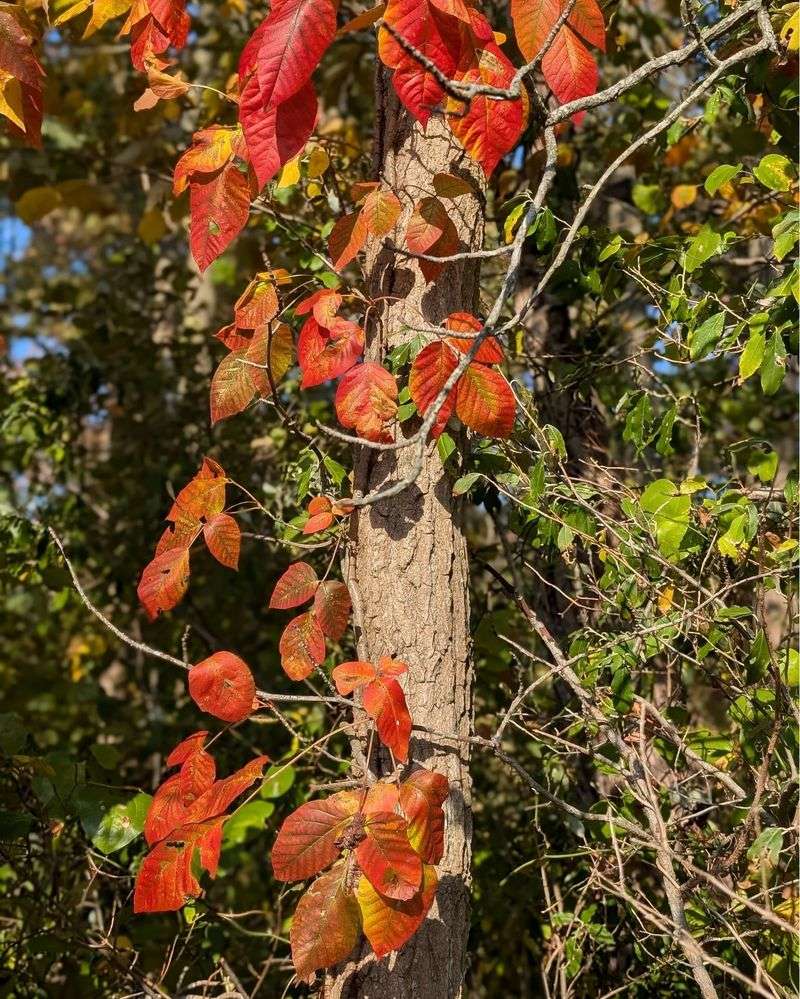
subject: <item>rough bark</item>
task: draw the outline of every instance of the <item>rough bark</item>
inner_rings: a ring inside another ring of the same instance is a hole
[[[411,760],[447,774],[452,790],[446,805],[446,851],[439,869],[440,883],[433,909],[420,930],[399,953],[377,963],[367,947],[326,981],[325,999],[451,999],[460,995],[466,966],[471,848],[471,817],[468,743],[440,739],[424,730],[465,737],[470,733],[472,673],[470,654],[467,551],[460,525],[460,511],[435,444],[428,447],[424,467],[416,483],[400,495],[361,510],[352,518],[347,577],[353,594],[359,656],[372,660],[389,653],[410,665],[404,683],[408,704],[416,729],[412,738]],[[477,193],[450,203],[463,248],[480,247],[483,236],[483,179],[477,167],[470,163],[441,120],[433,117],[425,131],[412,121],[380,81],[377,157],[381,179],[400,196],[404,211],[393,237],[399,244],[415,201],[434,192],[431,178],[438,172],[454,173],[472,181]],[[436,324],[453,311],[476,310],[479,274],[474,262],[448,264],[435,282],[427,285],[415,262],[377,245],[367,255],[368,286],[373,299],[388,295],[373,315],[368,333],[368,357],[382,360],[387,351],[414,336],[413,326]],[[360,448],[355,461],[355,492],[365,494],[402,476],[413,462],[413,448],[380,454]],[[378,773],[387,770],[390,762],[377,752],[370,765]]]

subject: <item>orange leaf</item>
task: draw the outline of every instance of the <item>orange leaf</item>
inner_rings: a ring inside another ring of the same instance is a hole
[[[384,2],[358,14],[345,23],[337,32],[337,37],[367,28],[379,20],[384,14],[386,7],[386,3]]]
[[[504,438],[510,436],[514,424],[516,404],[512,390],[505,378],[501,373],[484,365],[472,363],[459,380],[456,403],[456,414],[463,423],[472,429],[486,436]]]
[[[326,288],[318,291],[298,302],[295,307],[296,315],[301,316],[312,313],[319,326],[330,328],[342,303],[342,295],[338,291]]]
[[[171,751],[166,760],[166,767],[176,766],[184,763],[192,756],[201,751],[208,735],[208,731],[204,730],[192,734],[184,739]]]
[[[424,865],[421,891],[408,901],[393,900],[378,893],[367,878],[362,875],[356,887],[356,895],[361,912],[364,932],[378,960],[391,951],[399,949],[416,931],[429,911],[436,893],[438,880],[435,869],[429,865]]]
[[[409,392],[420,414],[424,416],[455,369],[458,362],[453,350],[443,341],[436,341],[423,348],[415,358],[411,368],[409,379]],[[446,425],[455,406],[456,398],[456,386],[450,391],[438,414],[431,432],[431,437],[438,437]]]
[[[188,682],[190,695],[202,710],[229,723],[239,722],[251,713],[255,696],[255,684],[251,671],[244,661],[230,652],[218,652],[190,668]]]
[[[395,377],[378,363],[366,362],[353,368],[344,375],[337,389],[335,400],[335,406],[339,422],[346,428],[356,429],[357,433],[365,439],[378,442],[392,442],[392,435],[387,426],[396,416],[398,392]]]
[[[321,327],[313,316],[307,319],[300,333],[298,344],[298,360],[302,373],[301,388],[309,388],[341,375],[353,367],[363,352],[364,344],[364,332],[357,324],[340,318],[335,319],[330,328]]]
[[[301,605],[313,597],[318,585],[318,579],[315,571],[312,566],[302,560],[290,565],[281,576],[275,585],[268,607],[272,609],[287,610]]]
[[[483,327],[482,322],[469,313],[459,312],[451,314],[445,321],[443,325],[456,332],[480,332]],[[488,337],[481,344],[473,359],[478,362],[490,364],[502,363],[504,356],[501,348],[495,337]],[[467,353],[472,345],[473,339],[448,338],[447,342],[462,353]]]
[[[350,886],[346,863],[341,863],[319,877],[300,899],[295,910],[290,931],[292,958],[297,976],[303,979],[318,970],[345,960],[357,944],[361,929],[361,915],[358,903]]]
[[[322,663],[325,657],[325,644],[324,635],[312,613],[309,612],[298,616],[288,623],[281,636],[279,646],[282,668],[292,680],[302,680],[312,673],[314,668]]]
[[[481,165],[486,176],[490,176],[501,159],[516,146],[526,125],[528,110],[528,95],[522,87],[519,99],[499,101],[479,94],[465,107],[463,102],[451,99],[447,101],[448,119],[452,132],[472,158]],[[481,53],[477,67],[471,68],[458,78],[465,84],[484,84],[501,88],[509,87],[514,75],[514,67],[494,42],[490,42]]]
[[[219,513],[206,523],[203,528],[203,535],[207,546],[212,555],[224,566],[237,570],[240,552],[241,534],[240,529],[235,519],[226,513]]]
[[[169,611],[180,602],[187,589],[190,571],[189,562],[189,552],[187,548],[171,548],[156,556],[143,570],[137,589],[139,599],[151,620],[155,620],[159,614]]]
[[[401,212],[401,204],[397,195],[392,192],[378,189],[372,192],[366,197],[361,212],[362,219],[368,231],[375,236],[380,237],[386,235],[394,227]]]
[[[416,771],[399,786],[399,798],[400,806],[408,824],[408,838],[415,850],[426,864],[437,864],[441,860],[444,850],[444,816],[442,805],[449,793],[449,784],[443,774],[421,769]]]
[[[345,215],[338,220],[331,231],[328,240],[328,250],[335,270],[342,270],[347,264],[353,260],[363,247],[368,235],[368,230],[360,210]]]
[[[264,767],[269,760],[268,756],[262,755],[255,758],[233,774],[222,780],[218,780],[189,806],[186,817],[188,822],[202,822],[221,815],[226,812],[232,802],[262,776]]]
[[[422,864],[419,856],[410,845],[407,835],[405,820],[396,814],[389,812],[378,812],[368,816],[364,824],[365,837],[354,850],[359,867],[377,891],[390,898],[404,900],[411,899],[420,887],[422,875]]]
[[[333,669],[332,674],[338,692],[343,696],[350,694],[356,689],[370,682],[376,678],[376,671],[372,663],[360,661],[350,661],[338,665]]]
[[[344,635],[347,627],[352,607],[348,588],[344,583],[336,581],[321,582],[317,589],[314,598],[313,613],[323,633],[332,640],[337,641]]]
[[[281,826],[272,849],[271,858],[274,875],[279,881],[293,881],[308,878],[331,864],[341,852],[335,842],[350,824],[358,809],[359,794],[348,791],[335,794],[326,799],[307,802],[290,814]]]
[[[364,691],[364,707],[368,714],[375,720],[378,734],[383,744],[389,748],[400,762],[405,762],[408,756],[408,747],[412,724],[403,691],[397,680],[389,678],[375,680],[368,684]]]
[[[177,773],[166,779],[155,792],[147,814],[143,830],[146,842],[151,845],[167,837],[175,829],[184,823],[188,806],[196,799],[192,796],[185,794],[181,779],[181,774]]]
[[[234,307],[235,323],[237,328],[255,330],[276,317],[279,305],[276,289],[268,271],[256,275],[236,302]]]

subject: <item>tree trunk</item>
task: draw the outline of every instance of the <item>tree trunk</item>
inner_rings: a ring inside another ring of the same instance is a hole
[[[427,920],[400,952],[377,963],[368,947],[327,978],[325,999],[452,999],[460,995],[466,966],[471,848],[471,803],[468,742],[440,739],[434,733],[464,737],[470,735],[472,676],[470,653],[467,549],[460,525],[460,511],[435,443],[427,448],[424,466],[415,484],[397,496],[359,510],[352,517],[347,577],[353,595],[359,657],[370,660],[389,654],[409,664],[403,681],[414,727],[409,760],[446,774],[452,790],[446,804],[446,843],[436,900]],[[376,162],[382,182],[398,194],[404,210],[392,239],[400,244],[415,201],[434,193],[432,179],[437,172],[451,172],[471,181],[477,192],[447,204],[465,250],[482,246],[484,201],[482,174],[453,139],[445,123],[433,116],[425,131],[408,117],[387,85],[385,72],[379,71]],[[416,263],[376,244],[367,255],[368,286],[373,299],[390,296],[375,309],[368,332],[368,359],[381,361],[389,350],[415,336],[413,326],[437,324],[453,311],[476,311],[479,273],[474,261],[448,263],[432,285],[425,282]],[[355,463],[355,493],[366,494],[403,476],[412,464],[414,447],[391,453],[359,448]],[[387,772],[391,762],[378,752],[369,764],[375,773]]]

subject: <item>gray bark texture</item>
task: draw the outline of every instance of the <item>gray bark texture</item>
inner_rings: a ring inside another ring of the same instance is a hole
[[[427,448],[424,466],[416,483],[398,496],[359,510],[352,516],[346,574],[353,597],[359,657],[372,661],[389,654],[410,666],[403,682],[414,728],[409,761],[447,774],[452,789],[446,804],[446,844],[436,900],[427,920],[401,951],[378,962],[367,946],[327,977],[323,993],[326,999],[450,999],[462,996],[469,922],[469,894],[472,826],[468,742],[442,739],[441,734],[467,737],[471,730],[473,673],[470,653],[467,549],[460,525],[460,509],[434,443]],[[446,203],[461,238],[461,250],[482,246],[484,202],[482,173],[466,156],[442,120],[433,116],[425,131],[403,111],[383,76],[379,81],[376,159],[380,180],[400,196],[404,212],[389,239],[400,246],[416,200],[434,194],[432,178],[441,171],[470,180],[477,192]],[[448,263],[434,283],[426,283],[415,261],[402,257],[379,243],[367,249],[367,274],[370,296],[381,303],[372,311],[368,328],[368,360],[382,360],[391,349],[415,336],[413,326],[438,324],[453,311],[476,311],[478,292],[478,269],[474,261]],[[356,448],[355,494],[367,494],[405,475],[414,462],[414,447],[397,452],[379,452]],[[391,770],[391,762],[380,752],[372,754],[371,769],[378,774]]]

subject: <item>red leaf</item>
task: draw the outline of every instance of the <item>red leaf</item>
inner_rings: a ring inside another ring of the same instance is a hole
[[[376,675],[375,668],[372,663],[361,661],[351,661],[340,664],[333,669],[332,676],[337,689],[340,695],[345,696],[375,679]]]
[[[312,313],[318,324],[323,327],[330,328],[342,303],[342,295],[337,290],[324,288],[298,302],[295,306],[295,315],[302,316]]]
[[[472,99],[467,108],[462,101],[450,99],[447,106],[449,123],[453,133],[472,158],[481,165],[486,176],[490,176],[501,159],[516,146],[525,127],[528,113],[528,100],[526,91],[522,87],[519,99],[499,101],[480,94]],[[491,42],[480,54],[478,65],[459,76],[460,81],[467,84],[485,84],[501,88],[509,87],[516,70],[495,43]]]
[[[266,106],[277,107],[297,92],[309,79],[336,34],[336,3],[332,0],[276,0],[257,32],[259,39],[256,53],[243,55],[239,69],[240,75],[247,75],[250,59],[254,60],[263,102]]]
[[[452,313],[443,324],[448,328],[457,332],[479,332],[483,327],[482,322],[467,312]],[[501,348],[495,337],[488,337],[481,344],[473,359],[478,362],[490,364],[502,363],[504,356]],[[472,345],[474,339],[447,338],[447,342],[462,353],[467,353]]]
[[[255,696],[255,684],[251,671],[244,661],[230,652],[218,652],[190,668],[188,682],[190,695],[202,710],[229,723],[240,722],[251,713]]]
[[[460,0],[389,0],[384,16],[384,23],[391,25],[395,32],[429,60],[447,77],[454,77],[466,51],[474,43],[469,26],[469,15],[466,5]],[[394,70],[393,84],[400,99],[411,113],[423,126],[427,124],[432,110],[440,104],[444,95],[444,90],[434,74],[404,49],[388,31],[382,30],[379,35],[379,55],[384,64]]]
[[[595,59],[578,36],[569,27],[564,26],[558,33],[542,62],[542,69],[546,80],[556,98],[563,104],[594,93],[597,89],[599,75]],[[574,116],[577,125],[583,116],[582,112]]]
[[[199,750],[186,759],[179,773],[179,783],[185,805],[191,804],[198,797],[204,793],[213,785],[216,775],[216,767],[214,759],[206,750]]]
[[[443,774],[421,769],[416,771],[399,786],[399,800],[402,811],[408,823],[408,840],[426,864],[438,864],[444,852],[444,814],[442,805],[449,793],[449,784]]]
[[[344,583],[336,581],[321,582],[317,589],[314,598],[313,613],[323,633],[332,640],[337,641],[343,636],[347,628],[352,607],[348,588]]]
[[[193,133],[191,147],[183,153],[176,164],[173,176],[173,193],[177,196],[185,190],[193,178],[200,176],[214,174],[228,164],[234,156],[242,159],[246,157],[246,145],[240,130],[232,127],[214,125]]]
[[[167,758],[166,765],[168,767],[176,766],[184,763],[193,755],[202,751],[208,733],[205,729],[187,737],[178,744],[171,752]]]
[[[356,847],[355,854],[359,867],[377,891],[390,898],[404,900],[411,899],[420,887],[422,875],[422,864],[419,855],[412,849],[407,836],[405,820],[396,814],[388,812],[379,812],[369,816],[364,825],[366,836]]]
[[[193,256],[201,272],[205,270],[227,247],[247,223],[251,196],[250,183],[246,171],[235,163],[230,163],[217,173],[210,175],[202,182],[193,180],[190,185],[190,244]]]
[[[302,680],[312,673],[315,667],[321,664],[325,657],[325,644],[324,635],[312,613],[308,612],[295,617],[285,628],[280,638],[279,647],[282,668],[292,680]]]
[[[409,378],[409,392],[420,414],[424,416],[457,366],[457,357],[447,344],[441,341],[435,341],[422,349],[413,362]],[[438,414],[431,432],[431,437],[438,437],[446,425],[455,406],[456,398],[455,386],[448,395]]]
[[[340,376],[353,367],[363,352],[364,344],[364,332],[357,324],[340,318],[335,319],[330,328],[321,327],[312,316],[307,319],[300,333],[298,344],[298,360],[302,373],[301,388],[310,388],[330,379]]]
[[[406,762],[408,755],[408,747],[412,724],[403,691],[397,680],[390,678],[376,680],[367,685],[364,691],[364,707],[368,714],[375,720],[378,734],[383,744],[389,748],[400,762]]]
[[[203,535],[207,546],[212,555],[223,565],[233,569],[238,569],[238,564],[240,551],[241,535],[240,529],[235,519],[227,514],[219,513],[203,526]]]
[[[432,866],[424,865],[421,891],[408,901],[393,900],[379,894],[366,877],[361,876],[355,890],[361,912],[364,932],[378,960],[391,951],[399,949],[418,929],[431,907],[438,884],[436,872]]]
[[[174,548],[162,552],[151,561],[143,571],[137,589],[139,599],[151,620],[155,620],[159,614],[171,610],[183,597],[188,586],[190,570],[189,563],[189,551],[185,548]]]
[[[292,958],[297,976],[303,979],[318,970],[345,960],[357,944],[361,929],[361,915],[359,905],[350,886],[347,864],[341,863],[318,878],[300,899],[295,910],[290,931]]]
[[[0,10],[0,75],[7,74],[6,87],[15,80],[19,88],[18,92],[19,104],[14,110],[18,113],[22,127],[6,118],[6,127],[30,145],[41,148],[42,96],[42,83],[45,73],[35,54],[34,36],[21,6],[4,5]]]
[[[283,103],[277,106],[267,103],[260,87],[257,75],[253,74],[242,86],[239,108],[239,118],[247,143],[247,148],[259,189],[275,176],[282,167],[301,152],[315,128],[318,112],[318,103],[313,84],[309,81]]]
[[[347,264],[353,260],[363,247],[368,235],[368,230],[361,211],[354,211],[339,218],[330,233],[328,240],[328,250],[335,270],[342,270]]]
[[[579,37],[603,50],[605,49],[605,27],[602,13],[595,0],[578,0],[564,25],[558,32],[542,61],[542,69],[547,83],[559,101],[564,103],[595,92],[598,78],[597,67],[594,59]],[[511,0],[511,14],[519,47],[526,59],[530,61],[539,53],[547,36],[564,8],[565,0],[547,0],[534,4],[524,0]],[[575,116],[576,121],[583,117],[582,113]]]
[[[269,272],[264,272],[256,275],[236,302],[234,306],[235,324],[236,328],[255,330],[275,318],[278,312],[279,304],[275,284]]]
[[[456,414],[463,423],[472,429],[486,436],[504,438],[510,436],[514,424],[516,404],[512,390],[505,378],[501,373],[484,365],[472,363],[459,380],[456,403]]]
[[[221,815],[226,812],[232,802],[262,776],[264,767],[269,760],[268,756],[262,755],[252,760],[233,774],[215,783],[189,806],[186,816],[187,822],[199,823]]]
[[[430,256],[450,256],[459,251],[459,241],[457,231],[453,222],[443,203],[436,197],[427,197],[417,203],[406,232],[406,245],[410,252]],[[429,260],[417,260],[418,265],[427,282],[432,282],[438,275],[444,265]]]
[[[146,841],[150,845],[164,839],[175,829],[184,823],[187,808],[195,799],[184,792],[180,774],[178,773],[166,779],[157,790],[149,807],[143,830]]]
[[[398,392],[395,377],[378,363],[366,362],[349,370],[340,381],[335,398],[335,406],[339,422],[346,428],[355,429],[362,438],[378,442],[391,442],[393,438],[387,426],[396,417]]]
[[[276,838],[271,855],[274,876],[281,881],[293,881],[308,878],[331,864],[341,852],[335,842],[350,824],[358,809],[359,795],[355,792],[346,791],[333,795],[327,799],[307,802],[290,814],[284,822]]]
[[[270,609],[287,610],[302,605],[313,597],[318,585],[318,579],[315,571],[312,566],[302,560],[290,565],[281,576],[275,586],[268,605]]]
[[[178,910],[190,899],[200,894],[200,887],[192,871],[192,862],[195,851],[199,851],[200,863],[213,877],[216,873],[221,842],[221,832],[225,816],[200,824],[188,825],[175,830],[169,840],[162,840],[144,859],[137,875],[134,896],[134,913]]]

